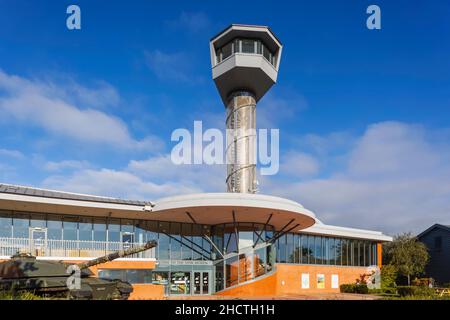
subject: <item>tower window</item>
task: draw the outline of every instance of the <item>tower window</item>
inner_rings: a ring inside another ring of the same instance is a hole
[[[248,39],[244,39],[243,41],[242,39],[242,52],[245,53],[255,53],[255,41],[253,40]]]

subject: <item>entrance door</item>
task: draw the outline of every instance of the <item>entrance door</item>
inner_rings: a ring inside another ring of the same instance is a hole
[[[191,294],[191,284],[190,280],[191,276],[191,272],[176,272],[172,271],[170,277],[171,277],[170,282],[170,294],[173,295],[187,295]]]
[[[30,228],[29,230],[30,242],[30,248],[31,254],[35,255],[36,256],[41,256],[45,255],[45,250],[47,246],[47,229],[45,228],[39,228],[35,227],[37,228]]]
[[[197,271],[199,272],[193,272],[194,277],[193,292],[194,295],[206,295],[210,294],[210,272],[206,271],[200,272],[202,271]]]
[[[134,233],[128,232],[122,232],[121,235],[121,240],[124,251],[125,250],[131,247],[134,242]]]

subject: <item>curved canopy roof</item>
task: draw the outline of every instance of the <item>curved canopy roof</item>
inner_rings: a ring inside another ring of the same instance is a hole
[[[315,223],[315,217],[314,213],[306,209],[301,205],[293,201],[277,197],[258,194],[234,193],[204,193],[202,194],[187,195],[164,198],[157,201],[150,215],[153,219],[159,220],[185,222],[212,225],[217,224],[239,222],[252,222],[271,225],[277,230],[288,230],[293,227],[295,232],[308,227]]]

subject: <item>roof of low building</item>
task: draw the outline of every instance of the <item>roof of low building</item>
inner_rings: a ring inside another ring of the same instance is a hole
[[[314,213],[308,210],[297,202],[282,198],[259,194],[223,193],[208,193],[174,196],[161,199],[154,202],[128,200],[75,193],[28,187],[0,183],[0,200],[3,204],[5,210],[26,211],[100,217],[155,220],[205,224],[216,224],[236,222],[250,222],[267,223],[274,226],[276,230],[281,230],[319,235],[365,239],[380,241],[392,241],[391,237],[384,235],[383,232],[326,225],[316,218]]]
[[[0,183],[0,193],[4,193],[11,194],[31,196],[59,199],[73,200],[97,202],[133,205],[137,205],[141,206],[146,205],[150,205],[150,202],[133,200],[128,200],[117,198],[98,196],[75,193],[60,191],[24,186],[5,184]]]
[[[424,231],[419,234],[418,234],[417,238],[419,238],[427,234],[436,228],[439,228],[444,230],[450,232],[450,225],[439,224],[437,223],[428,228]]]

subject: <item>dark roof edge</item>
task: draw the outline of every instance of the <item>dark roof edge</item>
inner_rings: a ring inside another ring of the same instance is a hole
[[[419,234],[418,233],[417,238],[419,238],[428,233],[432,230],[436,228],[444,229],[445,230],[449,232],[450,232],[450,226],[445,225],[436,223],[437,224],[434,224]]]

